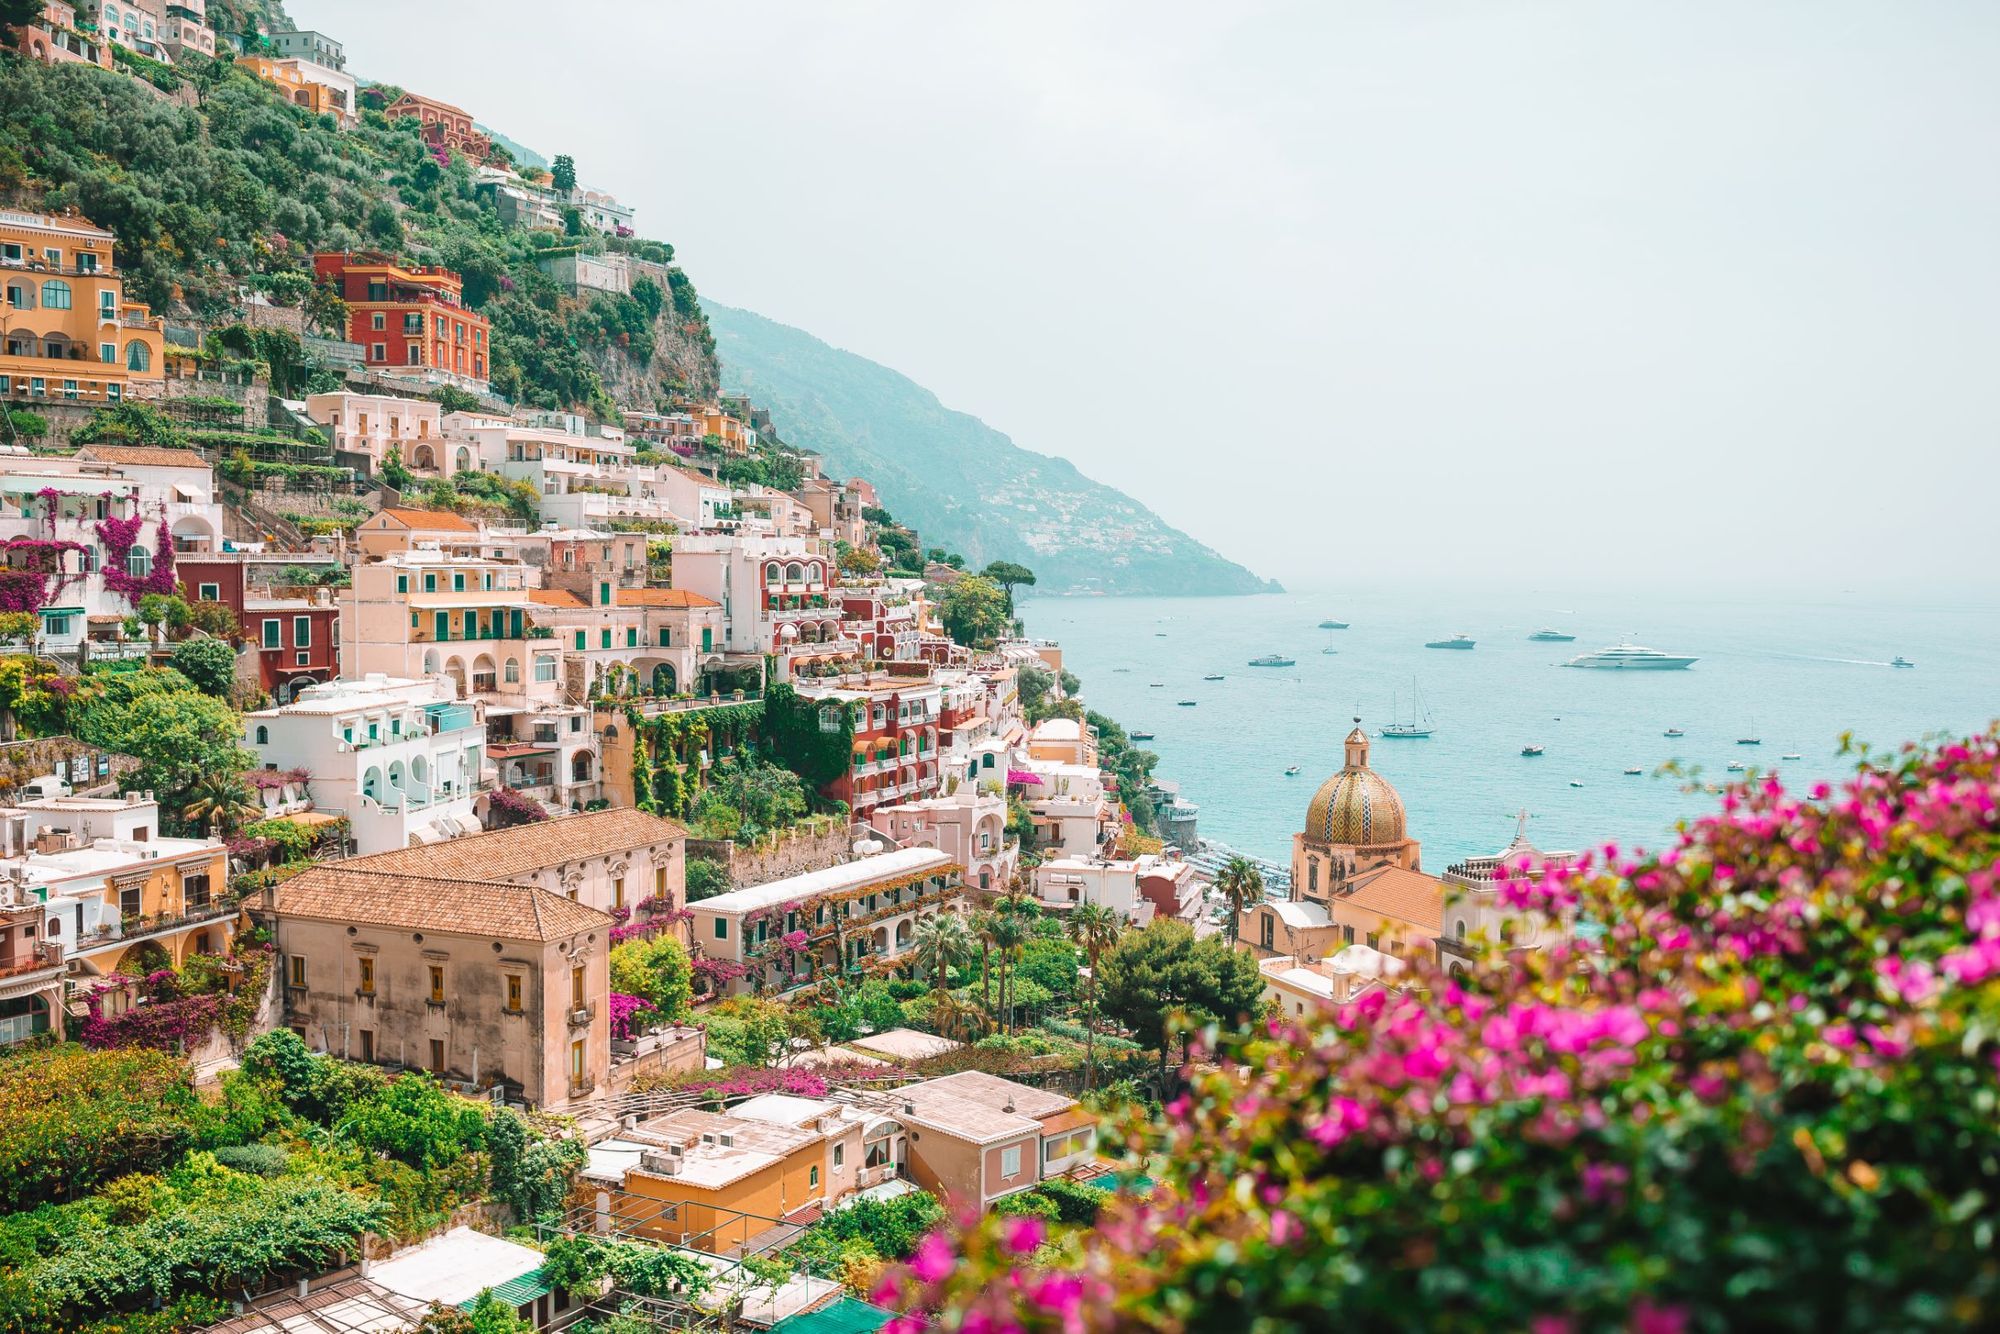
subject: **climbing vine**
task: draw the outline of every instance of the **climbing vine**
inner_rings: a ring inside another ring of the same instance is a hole
[[[172,595],[177,591],[171,530],[162,505],[159,517],[151,570],[146,576],[135,576],[129,573],[128,558],[147,520],[141,513],[127,518],[109,517],[95,522],[94,529],[106,552],[102,575],[106,589],[124,596],[135,608],[141,598],[149,594]]]
[[[625,716],[634,733],[633,758],[634,801],[639,810],[681,818],[689,812],[700,786],[700,768],[692,762],[695,751],[712,748],[711,741],[718,732],[739,741],[760,724],[765,715],[763,703],[755,701],[701,709],[661,713],[648,718],[635,706],[628,706]]]
[[[765,690],[763,734],[775,760],[801,777],[816,790],[836,781],[851,769],[855,721],[852,705],[834,701],[817,701],[801,698],[792,686],[778,682]]]
[[[63,558],[66,553],[85,551],[83,544],[64,540],[17,537],[0,544],[0,552],[4,552],[7,566],[0,569],[0,612],[37,612],[54,601],[68,585],[82,577],[80,571],[63,570]]]

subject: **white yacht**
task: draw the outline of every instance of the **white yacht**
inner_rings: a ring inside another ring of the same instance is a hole
[[[1638,670],[1685,669],[1698,660],[1693,657],[1671,655],[1655,649],[1625,643],[1572,658],[1566,665],[1575,668]]]

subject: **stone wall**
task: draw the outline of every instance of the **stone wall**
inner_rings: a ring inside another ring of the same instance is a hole
[[[677,1027],[646,1035],[635,1042],[613,1042],[613,1062],[609,1074],[610,1093],[614,1097],[630,1091],[641,1076],[650,1082],[702,1070],[706,1062],[706,1034],[700,1027]]]
[[[0,804],[10,804],[24,797],[20,785],[53,773],[65,779],[79,795],[98,791],[117,792],[120,777],[139,769],[139,760],[93,747],[67,735],[0,743]],[[11,716],[0,716],[0,729],[11,725]]]
[[[704,857],[728,866],[732,888],[761,884],[847,862],[854,858],[848,830],[843,824],[824,831],[788,830],[764,845],[740,845],[732,840],[687,839],[685,852],[689,858]]]

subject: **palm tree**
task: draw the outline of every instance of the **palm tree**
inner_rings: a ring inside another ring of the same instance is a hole
[[[990,1011],[991,1007],[990,974],[990,962],[993,943],[992,930],[997,915],[990,913],[978,913],[972,920],[971,929],[980,946],[982,994],[982,1004]]]
[[[1011,1032],[1013,1027],[1013,1015],[1010,1000],[1010,983],[1011,965],[1028,936],[1025,916],[1015,911],[1000,911],[995,913],[989,931],[993,948],[999,953],[1000,965],[999,983],[1002,1023],[1006,1031]]]
[[[978,1036],[987,1021],[984,1011],[949,991],[940,991],[935,995],[932,1013],[932,1021],[940,1035],[962,1041]]]
[[[1243,856],[1231,856],[1221,869],[1215,882],[1232,909],[1228,931],[1232,947],[1238,942],[1241,914],[1262,900],[1264,893],[1264,881],[1256,865]]]
[[[1066,926],[1070,939],[1085,952],[1090,972],[1088,995],[1088,1015],[1086,1029],[1086,1089],[1093,1087],[1095,1074],[1094,1039],[1097,1022],[1097,979],[1099,959],[1103,951],[1116,943],[1123,925],[1119,915],[1101,904],[1085,903],[1072,910]]]
[[[969,959],[972,941],[965,919],[956,913],[940,913],[919,922],[914,935],[914,956],[918,969],[935,973],[935,991],[947,991],[947,975],[951,968]]]
[[[204,775],[189,790],[181,812],[183,819],[195,825],[208,827],[213,834],[235,827],[243,821],[261,815],[261,808],[250,803],[240,780],[220,775]]]

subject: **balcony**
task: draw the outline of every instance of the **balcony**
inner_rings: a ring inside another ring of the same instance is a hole
[[[63,975],[64,963],[63,946],[46,942],[37,945],[30,953],[12,962],[0,966],[0,1000],[15,1000],[44,988]]]
[[[117,923],[104,923],[78,938],[79,953],[87,953],[102,946],[129,944],[159,935],[237,916],[240,905],[235,901],[216,901],[205,905],[189,908],[179,914],[135,915],[121,918]]]
[[[566,1022],[571,1029],[587,1028],[594,1021],[597,1007],[593,1001],[580,1006],[570,1008],[566,1013]]]

